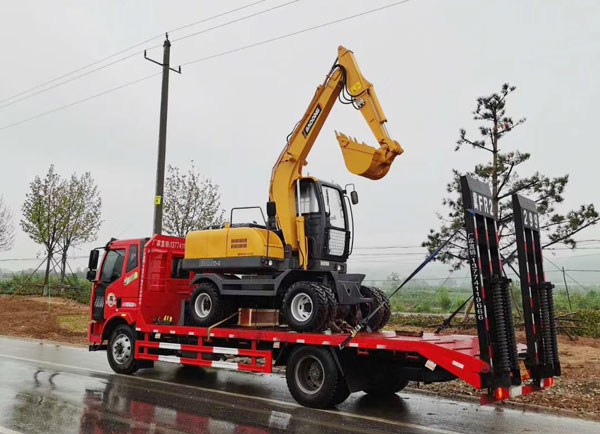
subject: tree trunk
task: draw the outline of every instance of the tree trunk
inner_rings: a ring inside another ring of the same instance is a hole
[[[41,295],[45,296],[48,295],[49,289],[48,284],[49,286],[49,277],[51,260],[52,256],[52,252],[48,251],[47,254],[46,263],[46,267],[44,277],[44,281],[43,294]]]
[[[67,251],[65,248],[62,252],[61,257],[61,271],[60,280],[61,284],[64,284],[66,272],[67,258]]]

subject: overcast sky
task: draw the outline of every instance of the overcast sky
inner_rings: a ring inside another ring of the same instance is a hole
[[[183,67],[183,75],[171,74],[167,163],[187,168],[192,159],[200,172],[220,185],[223,207],[261,205],[267,200],[270,171],[284,144],[286,136],[304,112],[316,88],[330,68],[340,43],[353,50],[365,76],[374,84],[388,121],[389,131],[405,150],[382,181],[371,181],[347,173],[334,134],[335,129],[373,144],[374,140],[360,114],[348,106],[335,106],[309,157],[305,173],[342,184],[355,182],[361,201],[355,209],[357,246],[419,245],[429,229],[437,225],[436,212],[443,211],[441,201],[452,169],[468,170],[488,155],[468,149],[453,152],[459,128],[476,131],[471,115],[477,97],[497,91],[505,81],[518,86],[509,103],[509,115],[528,118],[526,123],[504,140],[502,149],[532,152],[533,158],[521,168],[523,177],[537,170],[551,176],[571,174],[563,210],[591,202],[600,207],[597,131],[600,114],[600,2],[579,0],[551,1],[411,0],[383,11]],[[60,111],[6,129],[2,127],[160,71],[140,54],[50,91],[0,109],[0,192],[18,221],[29,182],[53,164],[61,175],[91,171],[100,188],[103,200],[101,236],[94,245],[103,244],[111,237],[126,238],[147,236],[151,232],[157,148],[160,82],[159,76]],[[254,1],[102,1],[1,1],[0,23],[4,58],[0,72],[0,100],[162,33]],[[174,66],[395,2],[346,0],[326,1],[302,0],[258,16],[173,43],[170,61]],[[387,257],[357,256],[351,261],[352,271],[366,270],[379,279],[391,271],[408,272],[422,257],[413,255]],[[172,40],[291,0],[266,0],[253,7],[170,34]],[[19,230],[12,251],[0,253],[0,259],[34,257],[42,250]],[[37,265],[33,262],[0,262],[0,268],[15,269]],[[580,239],[600,238],[600,227],[581,233]],[[445,266],[430,269],[424,276],[445,275]],[[156,38],[136,50],[162,44],[162,38]],[[161,59],[161,47],[149,50],[150,57]],[[72,253],[86,256],[90,244]],[[578,252],[559,252],[558,256],[573,256]],[[85,266],[86,260],[76,260],[74,266]],[[600,265],[600,255],[588,260]],[[600,251],[583,250],[579,254],[594,254]],[[561,265],[570,261],[558,258]]]

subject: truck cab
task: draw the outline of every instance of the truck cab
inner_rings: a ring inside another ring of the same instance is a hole
[[[100,344],[111,337],[112,329],[121,324],[134,324],[139,313],[144,293],[148,294],[145,301],[145,310],[150,317],[169,316],[176,323],[183,320],[181,307],[190,293],[189,285],[190,273],[181,269],[184,239],[164,236],[159,239],[151,239],[146,238],[122,240],[111,239],[103,248],[94,249],[90,253],[88,278],[92,283],[90,310],[90,324],[88,334],[91,342]],[[148,259],[144,253],[149,242],[154,244],[152,257]],[[177,306],[166,311],[164,306]],[[101,249],[105,253],[100,262]],[[152,275],[157,279],[147,279]]]

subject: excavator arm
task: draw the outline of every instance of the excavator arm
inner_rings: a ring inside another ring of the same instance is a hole
[[[352,52],[341,45],[338,49],[338,58],[323,83],[317,89],[306,112],[291,134],[272,171],[269,195],[270,200],[275,202],[277,207],[277,218],[286,243],[291,245],[293,250],[306,251],[306,241],[303,234],[303,217],[297,217],[296,196],[297,181],[302,177],[302,167],[307,164],[306,159],[336,100],[352,106],[361,112],[379,144],[378,148],[361,143],[341,133],[335,133],[347,168],[351,173],[375,180],[379,179],[386,175],[395,157],[403,152],[401,146],[389,136],[385,124],[387,120],[384,114],[372,84],[365,79],[360,70]]]

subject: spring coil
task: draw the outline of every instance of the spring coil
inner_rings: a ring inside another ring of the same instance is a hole
[[[498,372],[505,373],[510,372],[510,363],[505,320],[505,305],[500,283],[498,279],[493,279],[491,286],[492,301],[494,314],[495,324],[496,343],[495,350],[495,365]]]
[[[540,303],[541,323],[541,331],[543,348],[544,364],[548,365],[552,365],[554,360],[552,348],[552,341],[551,324],[549,312],[548,294],[543,284],[538,286],[538,295]]]
[[[510,285],[510,279],[502,278],[501,288],[504,304],[504,314],[506,333],[510,364],[511,370],[518,369],[519,364],[514,326],[511,304]]]

